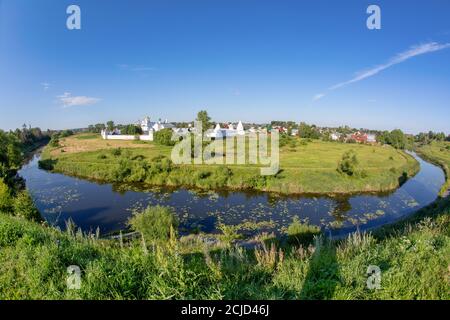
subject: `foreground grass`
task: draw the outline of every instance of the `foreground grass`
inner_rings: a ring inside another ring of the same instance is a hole
[[[280,172],[275,176],[261,176],[259,167],[250,165],[192,165],[174,166],[169,163],[158,163],[155,159],[170,158],[171,148],[137,141],[119,141],[103,140],[99,137],[95,139],[92,135],[78,135],[61,140],[61,147],[55,148],[47,147],[43,154],[43,158],[52,161],[49,167],[56,172],[87,178],[110,182],[141,182],[154,185],[183,186],[212,189],[217,188],[240,189],[252,189],[285,193],[341,193],[387,191],[397,188],[406,178],[415,174],[419,168],[418,164],[411,156],[387,146],[375,146],[303,140],[294,138],[280,150]],[[336,171],[343,154],[350,150],[354,150],[358,159],[358,173],[351,177]],[[120,155],[116,152],[120,148]]]
[[[417,147],[416,151],[423,157],[441,166],[446,174],[446,183],[441,190],[441,194],[445,194],[450,187],[450,142],[446,142],[444,141],[440,142],[436,141],[433,141],[428,144],[421,145]]]
[[[0,214],[0,299],[347,299],[450,299],[449,281],[450,247],[450,199],[441,199],[431,206],[418,212],[413,218],[381,229],[373,234],[355,234],[344,240],[334,241],[316,239],[311,243],[289,245],[274,241],[259,248],[248,250],[225,243],[206,244],[197,235],[179,239],[173,238],[164,245],[143,244],[141,240],[124,241],[99,239],[93,235],[87,236],[73,231],[63,232],[16,217]],[[78,265],[82,271],[81,290],[69,290],[66,285],[67,269],[69,265]],[[369,265],[378,265],[381,270],[381,289],[368,290],[366,272]]]

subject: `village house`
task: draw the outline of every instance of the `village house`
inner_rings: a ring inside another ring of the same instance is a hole
[[[350,139],[352,139],[359,143],[376,143],[376,135],[372,134],[363,133],[359,131],[355,132],[356,133],[351,134]]]

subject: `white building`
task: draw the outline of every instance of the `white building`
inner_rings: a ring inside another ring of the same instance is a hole
[[[151,122],[150,117],[146,116],[145,118],[138,123],[138,126],[139,124],[141,128],[144,133],[147,132],[154,126],[155,122]]]
[[[375,143],[377,142],[376,137],[376,135],[374,134],[367,134],[367,142],[370,143]]]
[[[215,127],[212,131],[208,132],[207,133],[207,137],[216,139],[220,139],[228,137],[232,137],[238,135],[245,135],[245,131],[243,125],[241,121],[239,121],[235,130],[233,124],[229,123],[228,128],[221,128],[219,123],[217,123]]]
[[[340,139],[341,135],[342,134],[336,133],[332,133],[330,136],[331,140],[336,141]]]
[[[161,122],[161,120],[157,121],[159,122],[154,123],[154,126],[153,124],[152,128],[155,132],[168,128],[174,129],[176,127],[171,123],[169,123],[166,119],[165,122]]]
[[[119,129],[115,129],[111,132],[106,130],[102,130],[101,135],[103,139],[116,140],[134,140],[139,139],[137,140],[153,141],[154,132],[156,132],[166,128],[170,128],[175,131],[176,129],[174,125],[166,120],[162,123],[160,119],[158,122],[152,122],[150,117],[146,116],[144,119],[137,122],[136,125],[141,127],[142,131],[143,131],[142,135],[122,135]]]

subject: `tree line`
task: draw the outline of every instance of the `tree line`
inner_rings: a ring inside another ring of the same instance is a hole
[[[120,130],[121,134],[128,135],[136,135],[141,134],[143,133],[141,127],[137,125],[133,124],[125,124],[127,125],[120,124],[116,124],[111,120],[106,122],[106,124],[102,123],[92,124],[88,126],[88,132],[95,133],[101,133],[102,130],[107,130],[111,132],[115,130],[116,129]]]

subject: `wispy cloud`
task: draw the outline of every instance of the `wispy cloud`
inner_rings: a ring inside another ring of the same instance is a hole
[[[43,87],[44,91],[46,91],[50,88],[51,84],[46,82],[42,82],[41,85]]]
[[[153,67],[138,65],[139,66],[134,65],[122,64],[120,64],[116,66],[120,67],[118,68],[125,71],[140,72],[144,72],[153,71],[156,69]]]
[[[328,92],[341,88],[353,83],[366,79],[375,75],[395,65],[399,64],[417,56],[445,49],[450,47],[450,43],[440,44],[436,42],[430,42],[424,44],[413,46],[408,50],[400,53],[396,55],[390,59],[385,63],[363,71],[358,72],[353,78],[347,81],[341,82],[332,86],[327,89]],[[313,101],[319,100],[326,95],[326,93],[322,93],[314,96]]]
[[[65,92],[64,94],[57,96],[58,99],[60,103],[62,103],[63,107],[65,108],[75,106],[83,106],[92,105],[100,101],[102,99],[92,97],[82,96],[72,96],[72,94],[68,92]]]
[[[320,99],[324,96],[326,95],[323,93],[319,93],[321,94],[317,94],[313,97],[313,101],[316,101]]]

